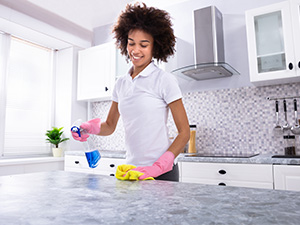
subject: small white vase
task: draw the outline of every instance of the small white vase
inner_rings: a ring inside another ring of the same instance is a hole
[[[62,148],[52,148],[53,157],[62,157],[62,152],[63,152]]]

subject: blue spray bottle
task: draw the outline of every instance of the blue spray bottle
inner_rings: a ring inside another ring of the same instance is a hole
[[[90,168],[94,168],[98,166],[101,156],[94,143],[93,141],[90,137],[86,139],[88,140],[82,143],[88,163]],[[71,128],[71,132],[77,132],[80,138],[82,134],[84,134],[88,133],[84,130],[80,128],[80,126],[82,122],[81,120],[76,120]]]

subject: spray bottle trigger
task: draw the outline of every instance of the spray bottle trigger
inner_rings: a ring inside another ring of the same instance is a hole
[[[78,133],[79,137],[81,137],[80,128],[76,127],[78,126],[74,126],[71,128],[71,132],[75,132]]]

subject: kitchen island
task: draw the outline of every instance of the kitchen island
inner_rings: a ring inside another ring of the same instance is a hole
[[[299,192],[244,188],[217,186],[161,181],[119,181],[114,177],[62,171],[26,174],[0,177],[0,218],[1,224],[35,224],[39,225],[44,224],[125,224],[299,224],[300,218],[300,197]]]

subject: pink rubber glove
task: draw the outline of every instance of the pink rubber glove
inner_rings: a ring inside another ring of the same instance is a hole
[[[169,151],[166,151],[152,166],[138,167],[132,170],[138,171],[144,173],[143,175],[139,177],[139,180],[142,180],[148,177],[157,177],[163,174],[172,170],[173,166],[174,159],[175,157],[173,153]]]
[[[71,132],[74,139],[78,141],[85,142],[89,136],[89,134],[99,134],[100,132],[101,122],[100,118],[96,118],[83,123],[80,126],[81,131],[82,129],[81,136],[80,138],[77,132]]]

